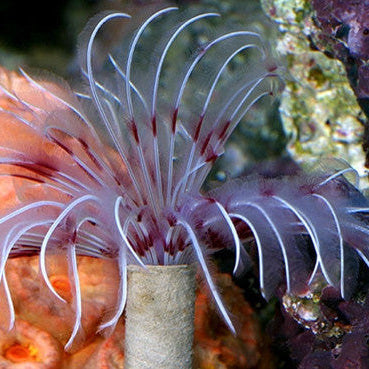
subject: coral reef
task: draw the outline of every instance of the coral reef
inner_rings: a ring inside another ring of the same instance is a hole
[[[86,73],[91,89],[90,94],[72,95],[68,88],[23,74],[24,89],[18,94],[17,78],[1,73],[2,94],[0,104],[9,138],[3,145],[8,152],[8,175],[13,176],[14,186],[3,178],[5,210],[19,204],[23,205],[2,218],[4,222],[30,209],[32,202],[41,208],[49,197],[67,206],[60,214],[52,210],[35,225],[36,233],[26,234],[12,251],[12,256],[33,254],[39,245],[44,252],[48,241],[51,249],[70,249],[68,266],[58,254],[41,258],[41,271],[32,257],[10,260],[6,273],[17,315],[44,329],[49,329],[46,322],[55,318],[53,336],[78,352],[67,359],[78,367],[95,365],[85,357],[92,355],[104,367],[118,368],[124,358],[118,337],[123,331],[122,321],[118,319],[122,309],[115,312],[116,333],[106,341],[95,335],[94,327],[103,322],[100,316],[111,314],[117,304],[109,290],[124,272],[126,260],[121,251],[119,267],[111,268],[102,261],[92,267],[100,273],[89,273],[90,262],[76,256],[76,243],[81,253],[116,258],[118,251],[103,247],[121,245],[107,237],[118,233],[129,236],[140,256],[151,262],[149,248],[162,248],[160,241],[170,239],[162,256],[161,264],[178,253],[180,257],[190,238],[202,261],[202,253],[196,237],[206,246],[219,241],[220,246],[236,243],[236,254],[240,252],[238,233],[254,232],[259,254],[262,292],[267,298],[285,277],[289,293],[291,283],[301,286],[313,267],[312,246],[296,257],[297,234],[307,233],[315,248],[316,272],[320,266],[327,282],[342,288],[313,290],[305,296],[296,298],[286,294],[282,299],[286,311],[297,321],[297,327],[284,312],[290,323],[286,336],[300,366],[306,368],[323,363],[339,369],[351,361],[363,369],[368,355],[365,344],[366,330],[357,316],[366,312],[366,304],[356,298],[345,302],[341,299],[352,281],[351,269],[358,268],[359,256],[367,263],[362,239],[366,239],[364,215],[368,204],[345,179],[347,169],[293,179],[267,181],[260,177],[249,179],[242,185],[237,182],[210,193],[204,198],[186,189],[193,156],[196,163],[196,144],[200,141],[199,151],[205,163],[212,162],[218,153],[208,145],[217,133],[221,142],[229,126],[202,134],[204,112],[199,117],[181,115],[181,126],[194,143],[186,148],[191,160],[187,164],[184,185],[180,182],[174,192],[180,199],[174,210],[158,214],[159,205],[152,213],[147,204],[156,205],[150,186],[163,178],[146,170],[146,159],[157,171],[166,156],[159,156],[155,103],[151,114],[152,136],[148,140],[146,126],[137,125],[141,113],[124,122],[130,129],[121,136],[132,138],[122,149],[115,141],[116,117],[113,107],[118,102],[123,107],[119,88],[110,90],[95,79],[91,62],[93,35],[87,45]],[[309,159],[329,154],[344,157],[362,173],[364,160],[361,148],[362,118],[356,99],[366,114],[366,33],[365,18],[355,18],[355,12],[367,10],[349,2],[348,10],[332,2],[321,10],[322,3],[316,0],[312,5],[305,1],[291,1],[293,13],[266,0],[263,5],[270,15],[284,23],[285,38],[278,47],[288,51],[287,62],[296,79],[289,80],[281,108],[287,118],[290,135],[295,136],[290,148],[300,160],[305,154]],[[205,355],[208,367],[250,368],[260,362],[260,353],[253,332],[257,325],[244,320],[253,314],[247,305],[242,303],[240,323],[252,331],[241,330],[240,342],[228,333],[211,331],[219,324],[207,305],[201,304],[199,315],[211,320],[211,324],[200,322],[210,334],[210,338],[198,332],[198,363]],[[68,204],[70,193],[87,190],[100,195],[102,187],[109,190],[101,203],[105,208],[116,188],[133,189],[127,179],[131,165],[142,169],[140,177],[129,173],[137,193],[125,192],[136,211],[127,205],[123,232],[118,208],[128,199],[118,196],[115,203],[115,218],[108,223],[117,225],[113,232],[106,226],[97,231],[97,223],[105,224],[107,217],[91,205],[83,216],[80,211],[75,213],[81,223],[75,224],[73,217],[62,218],[82,201],[97,200],[89,193]],[[105,143],[98,147],[89,134],[86,141],[79,123],[88,121],[76,98],[95,101],[91,116],[99,111],[121,156]],[[112,65],[126,86],[128,112],[132,109],[131,91],[145,106],[148,90],[142,95],[131,81],[116,62],[111,58]],[[5,356],[12,361],[17,357],[34,358],[34,351],[20,346],[13,347]],[[282,123],[270,128],[277,135],[278,148],[284,145],[286,137],[281,137]],[[71,133],[65,128],[54,132],[58,122],[69,122],[70,117],[74,123]],[[233,293],[238,304],[241,299],[240,291],[232,290],[232,282],[224,281],[224,289]],[[167,236],[160,234],[162,227],[153,226],[151,220],[163,221],[168,230]],[[69,304],[50,304],[51,291]],[[178,156],[173,157],[176,127],[173,136],[169,163],[176,162]],[[349,77],[348,84],[341,65],[331,57],[344,61]],[[113,185],[99,176],[113,171]],[[309,271],[297,274],[297,258]],[[37,285],[36,276],[41,273],[47,285]],[[177,122],[178,105],[170,117],[174,126]],[[215,227],[205,227],[203,221],[210,214],[217,214],[207,222]],[[255,142],[264,142],[263,132],[257,133]],[[159,183],[158,203],[165,201]],[[224,219],[228,222],[228,236],[222,231]],[[38,311],[49,318],[39,323]],[[37,154],[28,148],[33,145],[41,148]],[[274,66],[269,66],[267,76],[274,75]],[[150,155],[150,139],[157,151]],[[48,231],[36,227],[52,223]],[[154,85],[160,80],[160,62]],[[171,135],[169,131],[159,139],[163,142]],[[84,228],[77,242],[77,234],[83,222]],[[33,102],[35,89],[41,101]],[[356,253],[346,247],[353,241]],[[203,348],[204,341],[211,347],[210,352]],[[182,100],[193,103],[191,94]],[[147,141],[141,147],[139,141],[143,136]],[[343,267],[345,261],[350,266],[348,272]],[[246,61],[241,58],[232,68]],[[31,135],[25,125],[33,126]],[[212,147],[220,148],[220,144],[212,142]],[[199,179],[192,175],[190,184]],[[167,198],[172,194],[168,183]],[[173,247],[172,234],[178,243]],[[328,256],[334,252],[333,264]],[[101,184],[101,188],[93,182],[90,177]],[[182,186],[187,193],[182,199]],[[207,276],[206,263],[201,262]],[[13,320],[10,301],[10,322]],[[257,126],[249,135],[261,129]],[[241,100],[235,111],[243,106]],[[24,302],[31,308],[25,311]],[[164,102],[158,109],[166,109]],[[330,15],[337,10],[334,20]],[[263,261],[263,252],[269,256]],[[83,347],[85,340],[91,346]],[[8,232],[9,238],[16,227]],[[45,235],[46,243],[40,242]]]

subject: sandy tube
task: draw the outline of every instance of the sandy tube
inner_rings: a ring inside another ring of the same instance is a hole
[[[173,266],[148,266],[148,271],[139,266],[128,266],[128,293],[126,309],[125,358],[124,369],[192,369],[192,351],[194,324],[195,280],[196,269],[194,265],[177,265]]]

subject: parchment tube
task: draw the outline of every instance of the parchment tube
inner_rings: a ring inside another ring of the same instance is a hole
[[[194,308],[196,283],[195,276],[196,270],[195,265],[149,266],[147,271],[141,267],[130,265],[128,269],[128,289],[126,309],[125,358],[124,369],[192,369],[192,353],[194,322]]]

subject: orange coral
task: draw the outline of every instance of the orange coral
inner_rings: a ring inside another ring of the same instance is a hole
[[[253,368],[260,361],[260,348],[261,332],[253,311],[250,306],[245,300],[241,289],[234,284],[230,276],[226,274],[218,274],[216,278],[218,285],[221,290],[226,304],[234,317],[238,327],[236,337],[232,334],[222,320],[214,307],[210,298],[199,288],[197,292],[197,296],[195,306],[195,343],[194,347],[196,363],[195,367],[206,369],[242,369]]]
[[[0,369],[20,368],[29,369],[57,369],[61,368],[64,353],[61,344],[47,332],[40,329],[21,319],[17,319],[13,329],[9,332],[2,330],[0,332]]]
[[[65,304],[51,295],[39,274],[38,257],[21,257],[9,260],[6,271],[15,308],[18,316],[48,331],[64,345],[67,341],[74,323],[73,304]],[[78,266],[81,285],[83,318],[82,323],[84,334],[80,337],[81,342],[76,342],[76,347],[83,345],[83,341],[91,339],[103,316],[113,310],[116,299],[115,293],[118,276],[115,264],[109,260],[104,260],[80,256]],[[59,294],[69,300],[73,301],[73,287],[70,286],[65,259],[62,255],[56,255],[50,262],[50,279]]]
[[[85,367],[82,369],[119,369],[123,367],[124,363],[124,324],[122,320],[120,320],[111,337],[105,340],[97,351],[95,363],[99,363],[95,367],[92,362],[92,361]]]

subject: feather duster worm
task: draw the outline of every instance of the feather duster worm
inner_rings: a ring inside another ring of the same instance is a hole
[[[76,255],[116,259],[120,277],[117,307],[98,328],[103,330],[116,324],[126,305],[127,264],[152,265],[187,264],[198,261],[220,311],[230,328],[234,328],[211,277],[206,257],[220,247],[232,247],[235,252],[235,272],[242,266],[247,254],[241,243],[245,226],[253,233],[258,251],[261,290],[267,298],[284,278],[289,292],[298,291],[320,271],[328,283],[341,289],[343,296],[350,294],[350,279],[360,257],[369,265],[369,255],[365,245],[369,235],[368,227],[362,216],[369,208],[366,199],[347,182],[343,175],[350,169],[343,169],[336,172],[268,180],[253,177],[231,182],[207,194],[201,193],[200,189],[216,158],[222,154],[225,142],[242,118],[257,100],[273,92],[279,80],[275,67],[270,67],[258,33],[240,30],[217,34],[209,39],[204,30],[204,45],[188,45],[188,34],[192,28],[218,16],[214,13],[201,14],[182,20],[172,16],[176,8],[167,8],[154,13],[136,29],[127,45],[108,57],[110,73],[101,77],[96,64],[95,41],[100,30],[106,23],[120,19],[129,22],[130,15],[122,13],[103,14],[85,31],[81,48],[82,72],[87,84],[86,92],[75,93],[62,82],[52,83],[46,78],[33,78],[21,69],[26,86],[21,88],[11,80],[1,79],[0,92],[7,103],[1,108],[0,161],[1,176],[14,178],[17,190],[17,203],[2,210],[0,220],[1,245],[0,274],[2,291],[8,306],[9,327],[14,325],[14,309],[5,271],[8,257],[39,253],[40,270],[48,288],[58,300],[66,300],[57,292],[49,276],[47,254],[56,249],[67,256],[76,322],[65,348],[70,347],[81,328],[82,304]],[[237,57],[251,52],[260,54],[260,63],[246,66],[234,62]],[[173,20],[168,33],[157,39],[156,26],[169,19]],[[309,236],[315,252],[310,269],[311,256],[303,246],[302,234]],[[186,48],[191,50],[180,55],[182,62],[167,66],[170,55]]]

